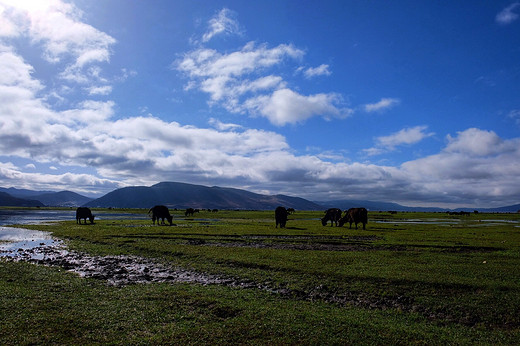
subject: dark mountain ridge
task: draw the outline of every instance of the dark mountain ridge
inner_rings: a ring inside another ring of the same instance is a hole
[[[86,203],[85,206],[94,207],[148,208],[160,204],[173,208],[188,208],[247,209],[255,209],[260,210],[273,209],[280,205],[302,210],[321,210],[322,206],[301,198],[282,195],[265,195],[253,193],[248,191],[234,188],[212,187],[174,182],[162,182],[149,187],[142,186],[121,188],[109,193],[102,197]]]
[[[173,208],[186,208],[249,209],[264,210],[273,209],[280,205],[294,208],[298,210],[323,210],[334,207],[345,210],[352,207],[364,207],[372,211],[408,211],[431,212],[460,211],[498,212],[515,213],[520,210],[520,204],[493,208],[460,208],[454,209],[444,208],[404,206],[396,203],[376,201],[356,200],[310,201],[302,198],[283,195],[263,195],[239,189],[214,186],[213,187],[175,182],[162,182],[151,186],[135,186],[117,189],[99,198],[94,199],[69,191],[37,191],[22,189],[0,187],[0,206],[21,206],[25,207],[48,206],[74,207],[83,205],[93,207],[140,208],[148,208],[158,204],[163,204]]]

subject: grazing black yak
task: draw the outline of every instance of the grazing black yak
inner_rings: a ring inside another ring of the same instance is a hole
[[[331,226],[333,226],[334,222],[338,227],[338,222],[341,218],[342,214],[342,210],[338,208],[331,208],[327,210],[325,215],[321,220],[323,226],[326,226],[328,221],[330,220],[331,222]]]
[[[161,224],[165,224],[164,218],[165,219],[166,218],[171,226],[172,224],[173,216],[171,216],[167,207],[163,205],[156,205],[149,210],[148,214],[152,213],[152,221],[155,226],[155,220],[157,220],[157,224],[159,225],[159,219],[163,220],[162,221]]]
[[[283,206],[279,206],[275,209],[275,213],[276,229],[280,224],[280,228],[285,228],[287,220],[288,213],[286,209],[287,208],[281,207]]]
[[[191,208],[187,208],[185,212],[185,215],[186,217],[191,215],[192,217],[196,211],[194,210],[196,209]]]
[[[365,230],[365,226],[368,222],[368,214],[367,209],[363,208],[351,208],[346,211],[346,212],[345,216],[341,218],[339,222],[339,226],[341,227],[347,222],[349,222],[349,228],[351,228],[352,223],[356,223],[355,224],[357,230],[357,224],[362,222],[363,226],[363,230]]]
[[[78,207],[76,211],[76,220],[78,224],[81,224],[81,219],[84,219],[84,224],[88,224],[87,223],[86,219],[88,218],[89,219],[91,224],[94,224],[94,220],[95,216],[94,214],[93,216],[91,210],[87,207]]]

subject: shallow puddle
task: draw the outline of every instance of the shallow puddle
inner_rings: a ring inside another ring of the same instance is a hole
[[[0,227],[0,257],[27,257],[28,253],[37,248],[60,248],[64,244],[60,240],[53,238],[50,233],[39,231],[20,228],[4,227]],[[39,259],[43,256],[40,254],[34,254],[34,259]]]
[[[53,238],[50,233],[41,231],[18,228],[0,226],[0,256],[9,261],[23,261],[45,265],[62,267],[67,270],[78,274],[82,277],[106,280],[108,284],[118,286],[139,283],[150,283],[155,282],[213,284],[246,287],[255,287],[255,284],[188,270],[182,268],[166,266],[146,258],[134,256],[94,256],[67,250],[63,241]]]

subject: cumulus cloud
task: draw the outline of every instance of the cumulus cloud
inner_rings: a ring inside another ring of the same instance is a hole
[[[385,110],[391,108],[396,105],[400,103],[399,99],[391,98],[382,98],[381,100],[376,103],[370,104],[366,104],[363,109],[367,112],[377,112]]]
[[[518,19],[519,15],[519,14],[515,12],[519,7],[520,9],[520,4],[519,2],[515,2],[505,8],[497,14],[495,18],[496,22],[502,25],[506,25],[510,24]]]
[[[216,128],[200,128],[169,122],[153,117],[134,117],[117,120],[104,117],[93,123],[79,121],[60,125],[44,122],[37,128],[30,127],[28,122],[20,122],[18,128],[2,127],[0,134],[1,152],[6,155],[15,155],[43,162],[58,162],[62,165],[91,167],[92,174],[45,174],[24,171],[9,163],[0,163],[0,185],[46,189],[53,188],[71,189],[80,192],[108,191],[127,185],[150,185],[160,181],[189,181],[195,183],[239,187],[271,193],[282,193],[310,198],[343,199],[347,198],[360,199],[391,200],[407,204],[428,200],[446,204],[457,203],[488,205],[510,201],[513,205],[520,192],[519,178],[520,174],[520,139],[503,140],[494,132],[475,129],[470,129],[448,136],[445,148],[438,154],[407,162],[400,167],[391,167],[357,162],[347,163],[343,160],[333,163],[321,155],[300,155],[292,152],[285,138],[274,132],[242,128],[235,124],[226,124],[215,119],[210,122]],[[414,143],[430,135],[424,125],[400,131],[380,139],[385,148]],[[17,142],[9,139],[21,132],[27,133],[27,142]],[[103,104],[90,104],[91,109]],[[41,136],[36,144],[32,138]]]
[[[105,86],[95,86],[87,88],[89,95],[107,95],[111,93],[112,91],[112,86],[107,86],[109,85]]]
[[[518,143],[511,141],[503,141],[495,132],[482,130],[475,128],[471,128],[461,132],[458,132],[456,138],[449,135],[447,136],[448,144],[444,151],[459,153],[471,156],[484,156],[495,155],[499,153],[504,153],[508,151],[514,151],[518,149],[515,147]]]
[[[496,205],[498,200],[507,201],[511,204],[518,203],[518,197],[520,190],[518,179],[520,172],[520,167],[517,163],[520,159],[520,138],[506,140],[499,138],[494,132],[471,128],[458,133],[454,136],[447,136],[448,144],[444,150],[437,154],[404,163],[401,168],[409,177],[410,182],[417,185],[422,184],[424,193],[439,201],[448,201],[452,203],[464,203],[476,205]]]
[[[304,71],[304,76],[309,79],[316,76],[320,76],[327,75],[325,76],[331,75],[331,73],[329,69],[329,65],[325,64],[320,65],[320,66],[313,68],[312,67],[305,70]]]
[[[383,136],[376,138],[376,146],[372,148],[366,149],[363,151],[370,156],[375,155],[379,155],[386,152],[395,150],[398,146],[407,145],[411,145],[419,142],[426,138],[434,135],[433,131],[428,133],[424,131],[426,131],[428,127],[426,126],[415,126],[417,127],[405,128],[397,132],[387,136]]]
[[[427,133],[423,132],[427,129],[427,126],[418,126],[410,128],[406,128],[388,136],[384,136],[377,138],[377,141],[381,146],[389,148],[394,148],[397,146],[405,144],[409,145],[417,143],[425,138],[433,135],[433,133]]]
[[[186,75],[189,79],[185,87],[186,91],[197,89],[208,94],[210,105],[218,105],[233,113],[266,117],[272,124],[279,126],[300,123],[314,116],[320,116],[329,119],[333,117],[343,118],[351,114],[352,110],[345,106],[341,96],[337,93],[329,92],[306,95],[299,91],[295,91],[283,77],[274,71],[283,63],[303,59],[304,51],[290,44],[281,44],[272,48],[265,44],[258,45],[254,42],[249,42],[240,49],[225,53],[202,47],[186,53],[182,58],[174,62],[172,67]],[[204,36],[203,41],[206,42],[216,35],[223,33],[236,33],[240,31],[238,23],[233,12],[224,8],[219,14],[210,20],[208,32]],[[330,75],[329,65],[323,64],[317,67],[306,69],[303,73],[306,78],[322,75]]]
[[[326,118],[337,117],[341,118],[347,116],[352,113],[351,109],[338,107],[341,102],[341,97],[337,94],[318,94],[305,96],[297,93],[289,89],[285,88],[274,91],[271,95],[267,95],[261,96],[247,100],[244,105],[248,110],[255,111],[259,114],[269,119],[269,121],[275,125],[282,126],[289,123],[295,123],[302,122],[313,116],[318,115],[322,116]]]
[[[190,78],[189,89],[196,88],[209,94],[211,103],[221,105],[229,111],[235,113],[247,113],[266,117],[273,124],[279,126],[290,124],[300,123],[313,116],[321,116],[327,119],[334,117],[345,117],[352,113],[352,110],[344,106],[341,96],[336,93],[322,93],[310,95],[303,95],[289,88],[282,77],[272,74],[257,76],[262,72],[274,67],[286,59],[299,59],[304,55],[303,51],[291,45],[282,44],[272,48],[250,42],[238,51],[226,54],[222,54],[215,50],[202,48],[188,53],[181,60],[176,62],[175,67]],[[327,71],[328,65],[323,65],[315,70],[314,75]]]
[[[207,42],[216,36],[222,34],[227,35],[236,34],[240,34],[241,32],[238,20],[236,18],[236,13],[224,7],[217,15],[210,19],[209,24],[209,28],[207,32],[203,35],[202,40],[203,42]]]
[[[96,64],[108,62],[111,54],[111,47],[116,41],[110,36],[81,21],[82,14],[80,10],[72,4],[57,0],[45,1],[21,1],[1,0],[0,5],[0,28],[0,38],[14,36],[27,38],[29,43],[34,46],[39,44],[43,49],[41,55],[47,62],[61,69],[60,77],[66,81],[83,84],[103,81],[99,73],[99,69],[94,68]]]

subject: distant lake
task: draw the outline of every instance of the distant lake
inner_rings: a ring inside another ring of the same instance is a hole
[[[0,209],[0,226],[16,224],[36,224],[57,221],[67,221],[75,220],[75,210],[22,210]],[[95,213],[96,217],[96,220],[119,220],[123,219],[142,220],[149,218],[145,212],[141,214],[123,213],[111,212],[101,212]]]

